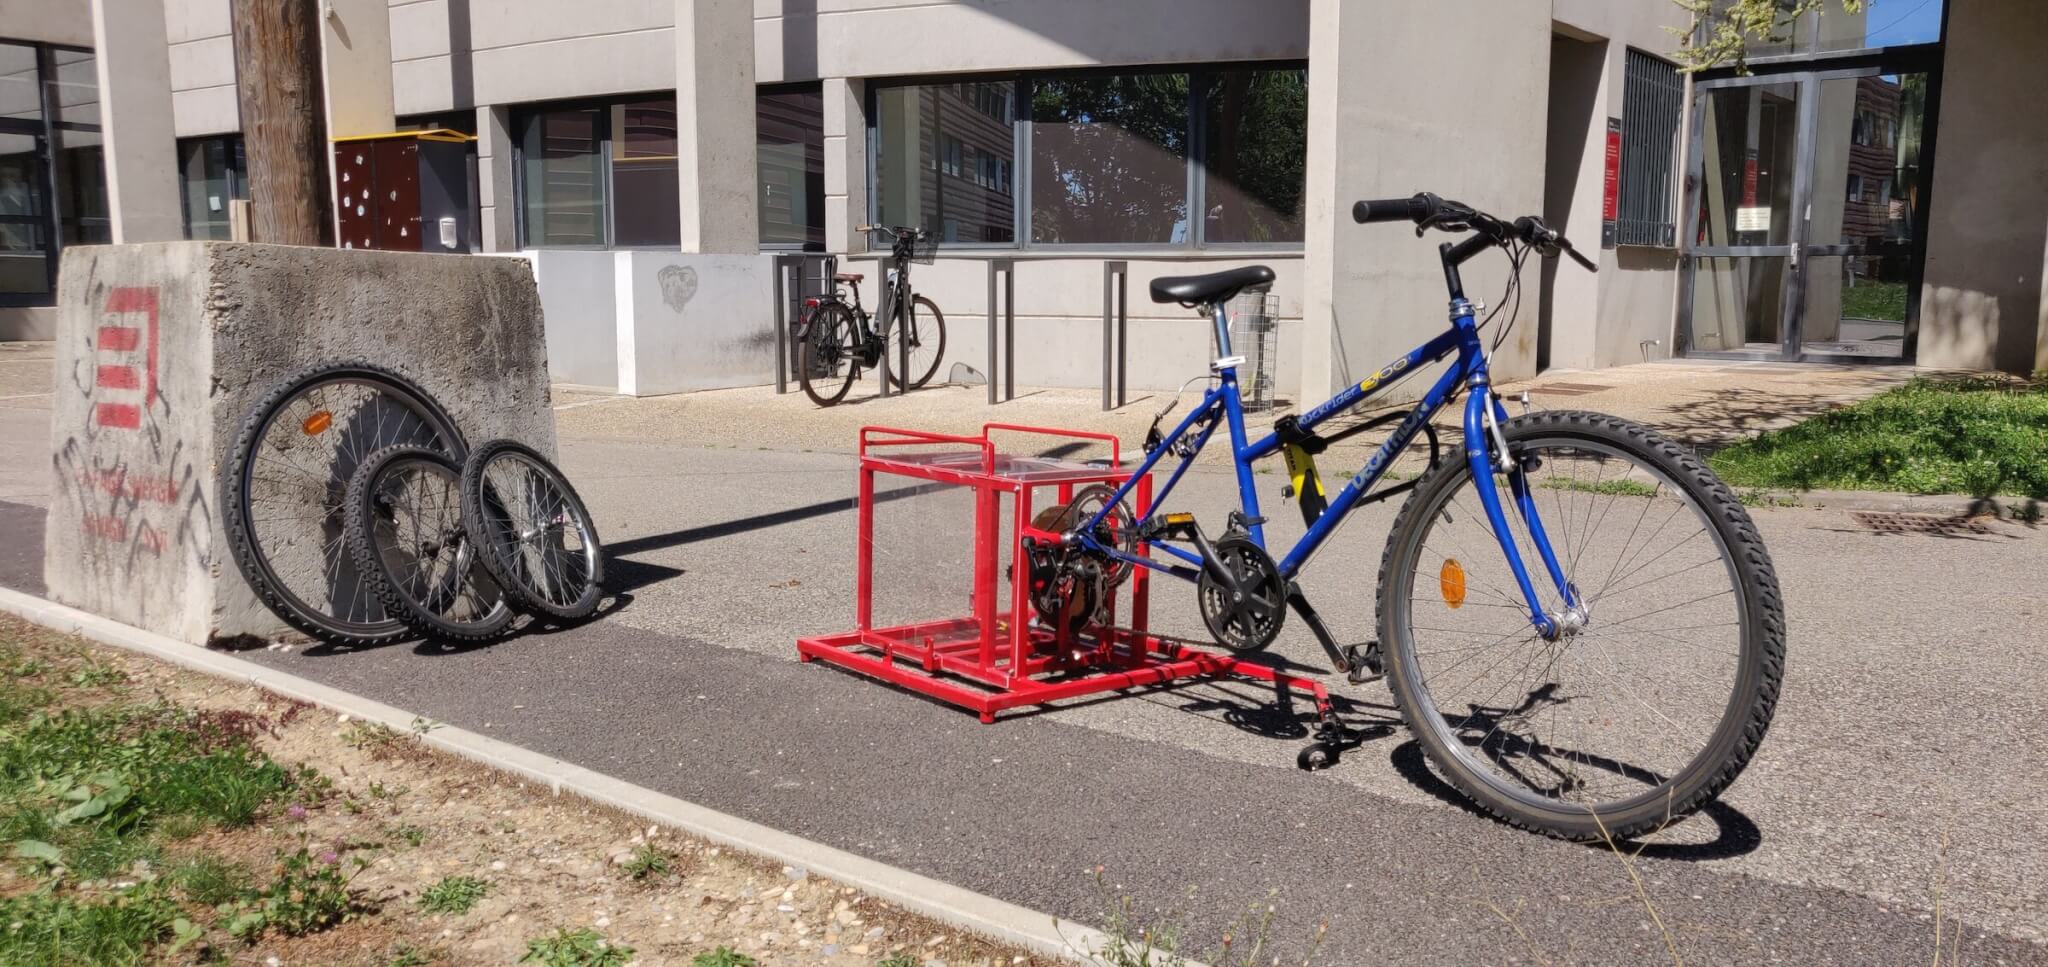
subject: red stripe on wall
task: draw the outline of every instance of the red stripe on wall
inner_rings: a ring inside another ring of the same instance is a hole
[[[132,351],[140,345],[141,330],[137,327],[119,326],[103,326],[98,329],[98,350],[105,352],[121,352]]]
[[[101,403],[96,405],[96,423],[101,426],[134,430],[140,427],[140,408],[132,404]]]
[[[110,366],[104,365],[98,367],[96,381],[97,387],[112,389],[137,389],[142,381],[136,369],[130,366]]]

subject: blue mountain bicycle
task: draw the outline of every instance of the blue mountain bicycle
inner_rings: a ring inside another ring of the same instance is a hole
[[[1500,307],[1519,300],[1519,273],[1529,253],[1590,263],[1537,217],[1507,221],[1427,193],[1408,199],[1358,202],[1352,213],[1359,223],[1398,221],[1466,236],[1439,249],[1450,298],[1450,330],[1257,440],[1247,439],[1224,305],[1237,293],[1275,278],[1264,265],[1152,282],[1152,299],[1199,309],[1213,319],[1219,355],[1201,403],[1165,435],[1155,418],[1140,471],[1107,499],[1094,495],[1062,542],[1063,564],[1094,575],[1143,566],[1194,582],[1202,618],[1219,644],[1238,651],[1261,650],[1275,639],[1290,608],[1301,616],[1334,664],[1356,684],[1384,674],[1406,723],[1437,770],[1483,809],[1514,825],[1572,840],[1635,838],[1687,816],[1726,789],[1756,752],[1773,714],[1784,661],[1784,617],[1771,559],[1739,499],[1696,457],[1641,425],[1590,412],[1546,411],[1511,417],[1489,381],[1488,356],[1505,337],[1515,315],[1485,344],[1488,316],[1464,294],[1459,267],[1490,249],[1505,251],[1512,267]],[[1358,506],[1407,492],[1391,530],[1378,575],[1378,643],[1340,647],[1294,581],[1326,539]],[[1206,533],[1190,514],[1157,512],[1220,425],[1228,432],[1241,503],[1219,535]],[[1282,455],[1307,532],[1277,561],[1267,549],[1252,465]],[[1322,433],[1317,431],[1388,386],[1448,358],[1450,363],[1412,409]],[[1391,433],[1350,481],[1329,494],[1315,468],[1315,456],[1343,437],[1391,425]],[[1126,501],[1135,481],[1170,454],[1180,457],[1143,520],[1132,520]],[[1431,467],[1418,478],[1375,491],[1392,461],[1425,436]],[[1326,722],[1300,762],[1307,769],[1331,765],[1348,742],[1339,724]],[[1464,395],[1459,457],[1444,460],[1432,418]]]

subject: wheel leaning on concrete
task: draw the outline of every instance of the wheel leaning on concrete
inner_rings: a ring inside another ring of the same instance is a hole
[[[343,513],[348,480],[371,452],[396,443],[423,446],[460,462],[468,450],[452,418],[426,391],[391,369],[361,360],[324,361],[293,373],[258,401],[245,419],[223,472],[219,490],[230,554],[261,602],[290,626],[313,637],[338,644],[369,646],[402,639],[412,633],[404,623],[389,615],[346,549]]]
[[[514,441],[500,439],[478,446],[464,463],[461,480],[462,520],[481,563],[514,608],[530,614],[561,621],[579,620],[592,614],[598,605],[604,573],[603,553],[593,520],[579,496],[560,471],[534,450]]]
[[[460,502],[460,465],[437,450],[400,444],[379,450],[367,457],[349,479],[344,510],[346,542],[358,572],[369,579],[386,612],[430,640],[476,643],[496,639],[511,623],[513,614],[499,589],[479,563],[462,521]]]

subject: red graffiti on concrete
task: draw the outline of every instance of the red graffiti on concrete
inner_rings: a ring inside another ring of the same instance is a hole
[[[112,287],[103,311],[111,319],[98,328],[95,341],[96,397],[110,392],[117,397],[139,395],[140,402],[130,399],[96,399],[93,422],[102,427],[131,430],[139,429],[143,408],[155,402],[158,391],[158,350],[159,299],[156,287]]]
[[[149,503],[171,504],[177,501],[179,494],[178,482],[167,475],[130,475],[125,466],[112,469],[86,469],[78,475],[78,483],[86,489],[99,491],[108,495]]]

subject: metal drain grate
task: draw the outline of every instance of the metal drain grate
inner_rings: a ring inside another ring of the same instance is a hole
[[[1950,536],[1964,534],[1992,534],[1991,530],[1980,522],[1966,518],[1924,514],[1879,512],[1852,512],[1851,517],[1865,527],[1882,534],[1927,534],[1937,536]]]

